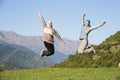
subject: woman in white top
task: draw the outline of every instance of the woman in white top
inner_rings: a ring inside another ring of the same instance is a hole
[[[48,49],[46,50],[42,50],[40,54],[41,57],[45,56],[49,56],[54,54],[54,35],[61,41],[64,43],[64,42],[58,32],[53,28],[52,23],[51,21],[48,21],[47,25],[44,19],[44,18],[40,12],[39,11],[39,16],[41,20],[44,31],[43,39],[45,47]]]

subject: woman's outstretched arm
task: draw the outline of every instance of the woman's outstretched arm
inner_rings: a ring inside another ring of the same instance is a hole
[[[103,22],[97,25],[91,27],[90,30],[96,29],[104,25],[105,23],[106,25],[106,21],[103,21]]]
[[[84,26],[85,22],[85,18],[86,14],[83,14],[82,19],[82,26]]]
[[[59,40],[65,44],[64,40],[62,39],[59,33],[55,30],[54,29],[54,34]]]
[[[44,19],[44,18],[40,12],[38,14],[41,20],[43,28],[47,27],[46,26],[46,23]]]

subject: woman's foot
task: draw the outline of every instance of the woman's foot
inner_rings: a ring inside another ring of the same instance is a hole
[[[92,47],[91,47],[94,54],[96,55],[97,54],[94,48]]]
[[[41,50],[40,55],[40,57],[44,57],[45,55],[44,50]]]

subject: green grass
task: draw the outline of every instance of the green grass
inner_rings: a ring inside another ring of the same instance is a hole
[[[13,70],[0,72],[0,80],[120,80],[120,68],[39,68],[41,69],[36,69],[20,70]]]

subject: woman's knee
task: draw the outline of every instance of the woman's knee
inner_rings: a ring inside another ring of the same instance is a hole
[[[54,54],[54,50],[50,51],[50,54],[53,55]]]
[[[55,54],[54,53],[54,49],[53,51],[49,51],[49,54],[45,55],[48,56]]]

